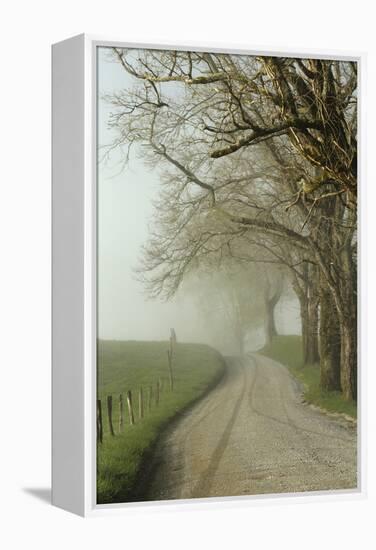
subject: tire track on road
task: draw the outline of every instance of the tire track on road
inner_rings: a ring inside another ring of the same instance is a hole
[[[209,495],[213,482],[214,477],[217,471],[223,455],[226,449],[235,423],[238,416],[241,405],[245,395],[246,389],[245,381],[246,377],[244,364],[239,360],[242,367],[242,378],[243,380],[241,392],[234,406],[233,411],[224,431],[214,451],[211,456],[208,466],[202,473],[192,491],[191,496],[195,498]]]

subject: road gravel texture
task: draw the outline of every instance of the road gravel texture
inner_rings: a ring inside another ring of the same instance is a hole
[[[217,387],[176,421],[160,440],[155,453],[152,478],[146,500],[185,499],[221,496],[248,495],[348,489],[357,488],[357,457],[356,428],[345,420],[332,418],[302,402],[301,388],[283,365],[260,355],[252,354],[243,359],[228,359],[225,375]]]

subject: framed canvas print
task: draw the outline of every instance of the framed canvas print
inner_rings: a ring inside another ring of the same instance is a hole
[[[279,52],[198,45],[148,45],[96,39],[83,35],[53,45],[53,503],[83,516],[141,503],[198,503],[205,506],[220,501],[295,498],[346,498],[364,491],[363,416],[364,404],[360,320],[363,312],[359,264],[362,190],[361,112],[363,56],[320,52]]]

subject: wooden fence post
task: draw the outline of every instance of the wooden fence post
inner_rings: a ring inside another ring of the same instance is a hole
[[[132,394],[130,390],[127,393],[127,401],[129,414],[130,422],[131,425],[134,425],[134,417],[132,399]]]
[[[139,418],[142,419],[144,415],[143,397],[143,391],[142,386],[139,390]]]
[[[173,387],[174,383],[173,380],[172,361],[172,350],[170,349],[171,350],[167,350],[168,361],[169,373],[170,386],[170,390],[173,391]]]
[[[123,394],[120,394],[119,397],[119,433],[122,433],[123,431],[124,418],[123,411]]]
[[[159,402],[159,380],[158,378],[156,386],[155,401],[156,406],[158,406]]]
[[[102,408],[101,401],[99,398],[97,401],[97,439],[101,444],[103,441],[103,433],[102,414]]]
[[[150,413],[152,406],[152,401],[153,393],[152,386],[149,386],[148,393],[148,410]]]
[[[171,328],[170,331],[170,344],[171,348],[176,344],[177,340],[176,333],[174,328]]]
[[[111,435],[113,436],[115,435],[113,427],[112,416],[112,396],[110,395],[108,396],[107,397],[107,405],[108,415],[109,427]]]

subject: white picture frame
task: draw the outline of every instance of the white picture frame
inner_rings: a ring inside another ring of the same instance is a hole
[[[52,501],[54,505],[82,516],[117,513],[121,509],[162,506],[177,507],[184,506],[221,507],[225,501],[227,506],[246,506],[269,502],[286,503],[293,499],[297,501],[338,500],[364,498],[366,494],[366,436],[365,423],[366,397],[365,392],[366,376],[364,359],[365,337],[362,328],[365,315],[365,269],[359,269],[358,361],[360,366],[358,392],[358,489],[312,494],[284,494],[175,501],[96,505],[96,498],[96,257],[96,49],[101,46],[109,46],[226,52],[237,54],[254,54],[351,60],[357,61],[359,69],[359,151],[360,155],[359,172],[360,201],[359,212],[359,255],[363,263],[365,216],[365,177],[364,142],[365,120],[363,111],[365,54],[321,51],[276,51],[247,47],[240,49],[224,44],[138,44],[81,34],[52,46],[52,192],[53,240],[52,269],[53,274],[52,293],[53,301],[52,328]]]

